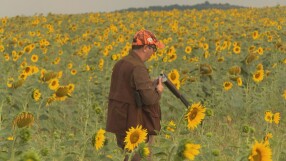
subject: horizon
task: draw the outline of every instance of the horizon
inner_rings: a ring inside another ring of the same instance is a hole
[[[191,6],[201,4],[203,4],[208,1],[211,4],[224,4],[228,3],[230,5],[244,7],[254,8],[273,7],[279,5],[286,6],[286,0],[260,0],[259,2],[255,1],[245,0],[238,1],[234,0],[205,0],[207,1],[195,0],[190,1],[182,0],[178,0],[175,2],[172,0],[155,0],[151,1],[143,0],[138,1],[134,0],[123,0],[119,1],[107,0],[103,1],[95,0],[94,1],[90,0],[60,0],[56,1],[52,0],[47,1],[29,0],[22,1],[16,0],[2,0],[0,8],[0,18],[4,17],[27,16],[32,16],[41,14],[46,15],[50,13],[55,14],[76,14],[89,13],[114,12],[131,8],[145,8],[157,6],[169,6],[173,5],[186,6]],[[114,5],[109,5],[111,3]]]

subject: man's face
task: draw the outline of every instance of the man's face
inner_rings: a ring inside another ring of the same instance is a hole
[[[147,45],[145,46],[146,48],[145,47],[146,55],[146,59],[145,62],[146,60],[147,62],[148,58],[149,60],[152,55],[153,54],[157,51],[157,49],[155,45]]]

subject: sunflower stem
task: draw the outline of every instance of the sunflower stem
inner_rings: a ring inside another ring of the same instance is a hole
[[[179,128],[182,121],[185,116],[185,112],[184,112],[179,121],[177,127],[178,130],[176,131],[175,135],[178,135],[179,134],[180,128]]]
[[[167,161],[171,161],[171,157],[174,150],[176,146],[177,145],[173,145],[170,152],[169,153],[167,160]]]
[[[84,118],[86,119],[84,125],[84,129],[83,134],[84,138],[82,139],[86,139],[87,127],[90,115],[89,114],[89,108],[91,105],[90,94],[89,85],[89,81],[87,84],[87,100],[86,105],[87,107],[85,112],[87,113],[83,114],[86,116]],[[83,161],[84,160],[85,152],[87,146],[87,142],[85,142],[83,146],[83,150],[82,152],[81,159],[79,160]],[[83,105],[82,107],[84,107]]]
[[[134,150],[130,153],[129,153],[128,157],[128,161],[131,161],[133,156],[134,156],[136,150]]]
[[[5,101],[2,101],[0,107],[0,131],[2,128],[2,110],[4,102]]]
[[[13,137],[16,139],[14,139],[11,147],[11,156],[9,161],[14,161],[15,159],[14,160],[15,156],[15,149],[14,151],[15,143],[17,138],[18,137],[14,135],[16,135],[16,131],[15,130],[17,130],[16,128],[14,131],[13,133]],[[15,136],[16,137],[14,137],[14,136]]]

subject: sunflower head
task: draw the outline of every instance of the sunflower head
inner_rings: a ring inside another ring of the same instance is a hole
[[[262,81],[264,77],[264,71],[262,70],[257,70],[253,75],[253,77],[252,77],[254,81],[254,82],[258,83]]]
[[[41,97],[41,93],[39,89],[35,89],[32,93],[32,97],[35,101],[39,101],[39,100]]]
[[[179,80],[179,75],[180,77],[178,70],[177,69],[173,69],[169,74],[168,72],[168,77],[169,79],[172,83],[176,81],[177,80]]]
[[[33,151],[27,151],[29,152],[25,152],[25,153],[21,155],[20,161],[40,161],[41,159],[38,153],[37,153]]]
[[[58,87],[55,93],[56,97],[62,97],[66,96],[70,94],[69,91],[69,87],[67,86],[62,86]]]
[[[147,131],[146,129],[142,129],[142,126],[140,125],[139,124],[136,128],[132,127],[126,132],[127,134],[124,141],[125,143],[125,149],[132,151],[141,143],[146,141],[147,137]]]
[[[231,89],[233,85],[232,82],[225,81],[227,82],[224,82],[223,86],[225,91],[227,91]]]
[[[147,158],[150,154],[150,150],[146,143],[144,142],[140,144],[139,144],[138,148],[138,152],[141,158]]]
[[[13,123],[14,128],[16,125],[19,128],[25,127],[29,127],[33,125],[34,121],[34,117],[32,113],[28,112],[23,112],[19,114],[14,118]]]
[[[41,71],[41,75],[40,79],[44,82],[48,82],[52,79],[57,78],[58,74],[59,73],[51,72],[47,72],[44,70]]]
[[[200,67],[200,74],[205,75],[211,75],[213,70],[212,71],[212,67],[208,64],[201,64]]]
[[[194,160],[196,156],[200,153],[201,145],[199,144],[193,144],[190,140],[184,139],[180,141],[177,151],[176,160]]]
[[[245,59],[245,63],[247,64],[251,64],[254,60],[258,59],[258,56],[254,53],[252,53],[248,55]]]
[[[273,119],[273,113],[270,111],[266,111],[265,113],[265,117],[264,118],[266,122],[272,123]]]
[[[187,114],[186,113],[185,117],[188,123],[188,128],[192,130],[194,130],[201,122],[204,118],[205,117],[205,113],[206,109],[205,107],[200,104],[202,103],[195,103],[190,106],[192,107],[189,107]]]
[[[19,80],[12,83],[12,88],[16,89],[20,87],[24,84],[25,80],[26,79],[19,79]]]
[[[92,140],[92,144],[96,150],[98,150],[102,148],[103,147],[106,140],[105,135],[105,130],[101,129],[99,129],[98,132],[93,135]]]
[[[280,120],[280,113],[278,112],[273,115],[273,120],[275,124],[279,124]]]
[[[230,68],[228,72],[230,73],[228,74],[235,75],[239,75],[241,72],[241,67],[239,66],[234,66]]]
[[[59,80],[56,78],[52,79],[49,81],[49,87],[50,89],[55,91],[55,89],[56,91],[59,86]]]
[[[272,151],[270,147],[269,148],[268,144],[261,142],[262,143],[256,142],[255,143],[252,147],[251,154],[250,154],[248,159],[250,160],[248,161],[272,161]]]

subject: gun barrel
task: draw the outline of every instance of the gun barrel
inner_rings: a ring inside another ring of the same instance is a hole
[[[190,104],[185,97],[181,94],[180,93],[176,87],[174,85],[167,77],[165,74],[161,74],[161,75],[163,78],[163,82],[167,87],[175,96],[181,100],[186,107],[187,108],[188,108]]]

